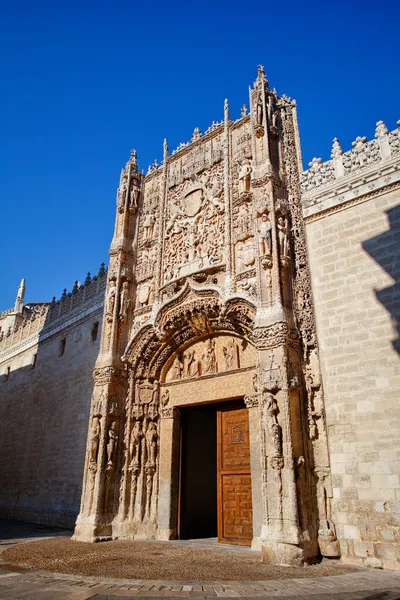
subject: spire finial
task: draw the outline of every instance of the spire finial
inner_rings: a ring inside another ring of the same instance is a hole
[[[15,312],[21,313],[23,309],[24,304],[25,290],[25,280],[26,279],[22,278],[19,286],[17,294],[14,308]]]
[[[130,162],[134,172],[137,172],[138,170],[137,155],[137,151],[134,149],[132,149],[130,153]]]
[[[229,120],[229,108],[228,99],[226,98],[224,102],[224,120],[227,121]]]
[[[164,138],[163,147],[163,158],[164,162],[165,162],[169,155],[169,150],[168,145],[167,138]]]

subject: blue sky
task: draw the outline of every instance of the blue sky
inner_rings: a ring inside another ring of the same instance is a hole
[[[0,96],[0,196],[1,200],[0,251],[2,270],[0,288],[0,311],[12,306],[20,278],[27,278],[27,301],[48,301],[61,295],[64,286],[70,291],[75,280],[83,281],[88,270],[95,274],[101,262],[106,262],[114,223],[116,186],[131,148],[137,148],[141,169],[162,155],[163,138],[167,136],[171,150],[189,138],[195,126],[205,130],[213,120],[223,119],[223,99],[228,96],[232,118],[238,118],[241,104],[248,101],[248,85],[255,80],[258,63],[264,64],[270,86],[297,99],[304,161],[306,165],[315,155],[328,160],[333,137],[337,136],[346,150],[358,134],[373,138],[376,121],[383,119],[391,130],[400,116],[398,64],[400,3],[395,0],[368,1],[304,2],[290,0],[280,3],[249,0],[245,2],[152,2],[85,0],[21,2],[3,1],[0,16],[1,91]]]

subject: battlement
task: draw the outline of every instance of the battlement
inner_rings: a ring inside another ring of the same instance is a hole
[[[400,120],[396,122],[399,128],[389,132],[383,121],[378,121],[376,125],[375,139],[368,141],[366,137],[358,136],[352,144],[352,150],[344,152],[338,139],[334,138],[330,161],[323,162],[321,158],[313,158],[309,165],[309,169],[303,172],[301,176],[301,184],[303,196],[311,196],[317,187],[319,193],[321,186],[326,186],[348,176],[363,173],[383,161],[400,154]]]
[[[56,301],[55,296],[50,304],[48,316],[44,330],[45,333],[50,329],[73,317],[84,309],[88,308],[99,301],[99,297],[103,298],[106,284],[106,276],[107,272],[103,262],[97,275],[93,277],[88,273],[84,283],[80,284],[77,280],[69,294],[65,288],[60,299]]]
[[[54,296],[52,303],[31,303],[24,306],[21,318],[5,332],[0,332],[0,355],[13,351],[34,341],[40,336],[51,333],[51,330],[76,317],[86,310],[102,301],[106,284],[106,276],[107,272],[103,262],[97,275],[93,277],[88,273],[83,285],[76,281],[70,293],[65,289],[61,297],[57,302]],[[15,309],[11,309],[1,314],[7,315],[13,313]]]

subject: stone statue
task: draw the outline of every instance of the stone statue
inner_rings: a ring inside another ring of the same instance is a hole
[[[271,393],[267,392],[264,396],[264,410],[263,414],[266,431],[274,448],[274,455],[282,455],[282,435],[281,428],[278,423],[277,414],[279,411],[275,396]]]
[[[217,372],[217,368],[215,346],[215,340],[212,338],[207,338],[205,350],[202,359],[202,369],[203,373],[213,373]]]
[[[259,127],[263,125],[263,110],[262,93],[260,89],[257,94],[256,107],[256,123]]]
[[[146,441],[147,459],[147,465],[156,465],[157,443],[158,434],[157,431],[157,427],[154,422],[150,422],[147,429],[145,436]]]
[[[197,361],[195,357],[195,351],[190,349],[185,352],[184,358],[184,377],[195,377],[198,373],[198,366]]]
[[[117,425],[116,421],[113,421],[110,426],[108,432],[108,436],[109,440],[107,446],[107,465],[112,466],[113,464],[116,445],[118,440],[117,429]]]
[[[174,361],[172,369],[172,379],[180,379],[182,375],[183,366],[178,356],[177,356]]]
[[[109,283],[109,289],[107,293],[106,311],[108,315],[113,315],[115,305],[116,291],[116,284],[114,279],[111,279]]]
[[[228,341],[226,346],[224,345],[222,349],[223,350],[224,368],[225,371],[230,370],[237,368],[237,363],[236,365],[237,360],[236,351],[237,349],[235,340],[232,338]]]
[[[155,217],[153,213],[152,212],[148,212],[145,216],[144,223],[143,222],[144,234],[144,241],[148,241],[152,240],[154,231]]]
[[[248,159],[243,160],[241,168],[239,172],[239,194],[249,192],[250,190],[250,179],[252,168]]]
[[[90,461],[93,465],[97,463],[97,458],[100,439],[101,431],[100,419],[96,416],[93,417],[91,430],[90,437]]]
[[[261,256],[266,255],[271,255],[272,251],[271,234],[271,223],[267,213],[263,213],[261,223],[258,230],[259,232],[259,251]]]
[[[140,451],[141,441],[143,434],[141,427],[141,422],[137,419],[134,424],[131,432],[130,441],[130,450],[131,466],[140,466]]]
[[[132,178],[132,183],[130,195],[130,208],[136,210],[138,205],[139,191],[139,186],[138,181],[136,178]]]
[[[131,302],[129,295],[129,282],[124,280],[120,294],[119,317],[121,321],[125,320],[127,318],[129,306],[130,306]]]
[[[282,257],[288,257],[289,241],[289,233],[287,221],[283,216],[279,216],[277,221],[278,235],[278,240],[280,255]]]

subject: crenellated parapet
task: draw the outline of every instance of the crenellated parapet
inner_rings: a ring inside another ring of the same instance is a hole
[[[364,173],[374,166],[400,153],[400,121],[397,122],[399,128],[389,132],[383,121],[378,121],[376,125],[375,139],[368,141],[366,137],[358,136],[352,144],[352,149],[346,152],[343,151],[338,139],[334,138],[330,161],[323,162],[321,158],[313,158],[309,165],[309,169],[303,172],[301,176],[301,185],[304,198],[312,195],[315,190],[348,176]]]
[[[107,271],[102,264],[97,275],[92,278],[89,272],[83,284],[76,281],[70,293],[65,289],[61,297],[57,302],[55,298],[51,302],[22,304],[17,312],[14,307],[0,314],[4,324],[0,333],[0,360],[8,358],[13,354],[33,345],[47,337],[53,335],[53,331],[59,331],[59,327],[64,327],[92,311],[102,308],[104,301],[104,295]]]
[[[107,272],[102,262],[98,274],[92,277],[90,273],[88,273],[82,285],[77,280],[69,294],[65,288],[59,300],[53,299],[49,307],[48,316],[45,326],[46,331],[67,321],[83,311],[103,302],[106,283],[106,278]]]

